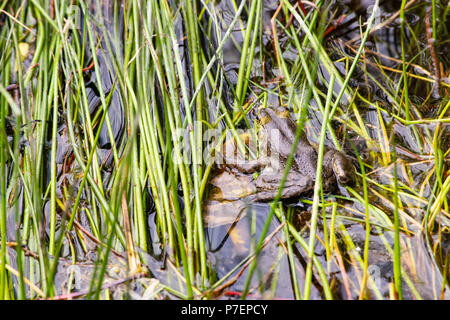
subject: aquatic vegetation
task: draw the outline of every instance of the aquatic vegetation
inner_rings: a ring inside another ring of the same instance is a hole
[[[102,0],[50,1],[5,1],[0,3],[0,299],[125,299],[217,299],[223,297],[309,299],[448,299],[450,214],[449,207],[450,112],[449,7],[445,1],[328,1],[204,0],[106,1]],[[260,134],[267,128],[281,130],[281,141]],[[354,177],[353,183],[342,183],[339,164]],[[329,149],[345,158],[343,162],[330,161]],[[283,160],[274,168],[273,155]],[[273,110],[287,110],[273,117]],[[228,158],[236,155],[239,165]],[[230,155],[223,149],[232,146]]]

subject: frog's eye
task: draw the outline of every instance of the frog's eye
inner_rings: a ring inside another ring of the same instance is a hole
[[[258,116],[258,119],[261,125],[264,125],[272,121],[272,119],[268,113],[266,111],[262,110],[261,110]]]

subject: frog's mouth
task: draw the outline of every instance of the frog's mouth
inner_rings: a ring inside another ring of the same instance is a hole
[[[341,175],[336,175],[337,177],[338,182],[341,184],[346,186],[347,185],[351,183],[351,180],[347,175],[343,174]]]

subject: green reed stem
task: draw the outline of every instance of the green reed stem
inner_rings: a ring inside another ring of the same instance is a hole
[[[401,264],[401,254],[400,252],[401,248],[399,230],[399,206],[398,187],[397,164],[397,158],[395,148],[395,137],[392,142],[393,144],[393,167],[394,175],[393,179],[394,187],[394,195],[393,193],[394,201],[394,255],[393,259],[394,271],[394,283],[397,296],[398,294],[398,299],[401,300],[403,299],[402,281]]]
[[[316,232],[318,216],[319,200],[319,194],[322,187],[322,167],[327,126],[329,121],[329,113],[332,100],[335,77],[333,73],[330,79],[329,86],[325,108],[325,110],[322,121],[317,162],[317,167],[314,190],[311,223],[309,238],[309,245],[307,259],[307,265],[305,277],[304,299],[308,300],[310,296],[312,273],[312,268],[314,252]]]

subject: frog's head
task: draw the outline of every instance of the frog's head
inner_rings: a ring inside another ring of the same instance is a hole
[[[278,123],[280,119],[291,119],[290,113],[288,109],[280,106],[281,107],[271,108],[261,108],[257,114],[256,117],[259,125],[263,127],[270,125],[276,125],[271,123],[274,121]]]
[[[264,127],[264,126],[272,121],[273,112],[271,109],[267,108],[262,108],[264,109],[260,109],[258,113],[256,114],[256,118],[259,126]]]
[[[355,168],[353,164],[350,159],[340,152],[334,152],[331,159],[331,163],[333,170],[335,176],[338,182],[343,185],[353,185],[356,180]]]

